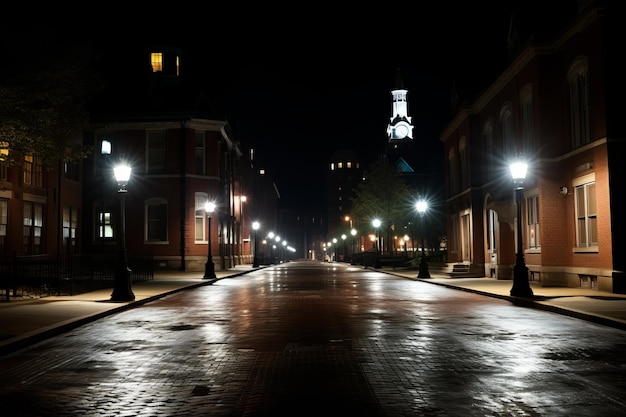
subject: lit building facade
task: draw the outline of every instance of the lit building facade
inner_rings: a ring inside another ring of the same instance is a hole
[[[547,39],[537,37],[520,51],[507,69],[470,105],[461,109],[440,136],[445,148],[448,251],[449,261],[466,265],[477,274],[500,279],[511,279],[516,256],[516,225],[521,222],[523,249],[529,279],[546,286],[589,287],[603,291],[626,292],[623,230],[624,199],[620,195],[624,189],[625,129],[620,121],[624,112],[623,98],[615,92],[625,90],[624,76],[614,71],[622,51],[623,15],[593,6],[594,2],[580,2],[579,15],[558,36]],[[523,192],[522,218],[517,218],[513,186],[508,164],[515,156],[524,156],[529,164]]]

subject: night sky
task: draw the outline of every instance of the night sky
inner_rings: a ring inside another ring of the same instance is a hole
[[[0,46],[6,48],[26,37],[40,48],[55,48],[69,39],[88,39],[110,47],[149,44],[169,44],[183,49],[183,68],[205,83],[210,99],[231,124],[235,137],[245,149],[255,148],[259,166],[273,176],[281,194],[281,207],[293,209],[322,209],[326,191],[325,175],[330,157],[338,148],[356,148],[364,161],[375,160],[386,144],[386,128],[391,116],[391,91],[394,87],[398,67],[408,93],[409,115],[413,117],[414,139],[436,158],[444,158],[439,136],[452,117],[451,94],[454,86],[460,100],[472,98],[495,80],[508,63],[506,44],[512,14],[522,37],[545,26],[553,26],[576,11],[577,0],[489,0],[471,2],[443,1],[416,4],[384,3],[383,10],[363,5],[363,9],[353,10],[317,3],[294,3],[289,7],[275,7],[266,3],[251,6],[235,5],[198,7],[177,2],[176,8],[131,11],[120,8],[109,8],[80,17],[81,11],[66,14],[54,9],[58,19],[51,19],[44,9],[37,11],[48,16],[47,24],[33,25],[19,19],[38,20],[32,13],[23,17],[19,14],[0,30]]]

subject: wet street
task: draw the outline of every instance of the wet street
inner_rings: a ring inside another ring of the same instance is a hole
[[[14,353],[0,356],[0,406],[5,416],[292,416],[313,415],[380,416],[626,416],[626,332],[558,314],[513,305],[508,301],[412,280],[344,264],[294,262],[258,270],[245,275],[220,280],[211,285],[184,291],[97,321]]]

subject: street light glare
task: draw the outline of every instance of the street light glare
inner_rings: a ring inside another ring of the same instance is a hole
[[[416,203],[416,208],[418,212],[423,213],[427,210],[428,203],[424,200],[421,200]]]
[[[515,180],[524,180],[527,172],[528,164],[525,162],[521,160],[516,160],[510,164],[510,169],[512,177]]]
[[[212,213],[215,209],[216,208],[216,204],[213,202],[209,202],[208,200],[205,204],[205,211],[208,213]]]
[[[114,167],[114,173],[115,177],[118,182],[126,182],[129,180],[131,173],[131,168],[129,165],[125,164],[121,164]]]

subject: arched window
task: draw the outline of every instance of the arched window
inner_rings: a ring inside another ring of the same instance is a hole
[[[459,186],[457,172],[458,172],[457,161],[457,157],[456,148],[452,147],[449,152],[448,157],[448,178],[449,184],[448,182],[450,192],[450,196],[456,195],[459,191]]]
[[[494,176],[494,162],[498,157],[496,154],[494,147],[493,130],[493,120],[489,120],[485,122],[483,129],[483,137],[485,154],[486,170],[487,181],[493,180]]]
[[[469,177],[470,179],[467,145],[467,140],[464,135],[459,142],[459,177],[460,187],[461,191],[466,190],[469,186]]]
[[[500,118],[502,130],[502,144],[503,154],[504,158],[510,158],[514,156],[517,152],[514,141],[513,132],[512,109],[511,103],[506,103],[502,108],[500,114]]]
[[[521,88],[520,95],[520,101],[521,115],[522,143],[520,151],[528,157],[532,157],[534,154],[534,132],[533,127],[534,123],[533,118],[533,103],[532,86],[530,83]]]
[[[588,58],[579,56],[571,66],[568,72],[567,77],[569,88],[570,120],[571,132],[571,148],[575,149],[590,142],[589,113],[590,106],[589,101],[588,70]]]

